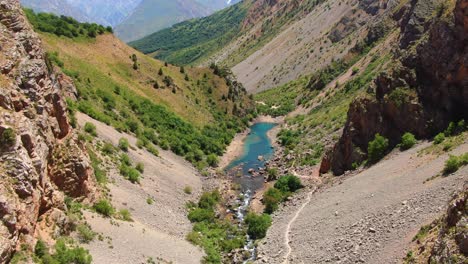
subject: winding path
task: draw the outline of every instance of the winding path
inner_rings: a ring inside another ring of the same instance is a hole
[[[284,239],[284,244],[287,249],[287,254],[282,258],[284,259],[283,264],[288,264],[289,262],[289,257],[292,252],[292,247],[288,244],[290,243],[289,236],[291,226],[296,220],[304,208],[311,202],[312,194],[314,193],[315,189],[314,189],[308,193],[306,200],[302,205],[296,212],[294,216],[288,223],[284,235],[285,241]]]

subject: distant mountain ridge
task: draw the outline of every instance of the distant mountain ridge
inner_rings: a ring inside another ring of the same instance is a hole
[[[108,26],[115,26],[122,22],[141,2],[143,0],[95,0],[97,1],[89,0],[21,0],[21,4],[26,7],[31,8],[37,12],[47,12],[61,15],[70,16],[82,22],[93,22]]]
[[[72,17],[81,22],[91,22],[114,27],[118,37],[125,41],[131,41],[145,36],[174,24],[188,19],[207,16],[216,11],[224,8],[241,0],[176,0],[172,1],[160,0],[21,0],[22,5],[37,12],[45,12],[68,16]]]
[[[125,41],[131,41],[142,38],[150,34],[171,26],[175,24],[189,19],[203,17],[207,16],[218,10],[222,9],[232,4],[239,2],[239,0],[230,1],[224,0],[176,0],[172,1],[160,0],[143,0],[130,16],[127,17],[122,23],[117,26],[115,31],[118,36]]]

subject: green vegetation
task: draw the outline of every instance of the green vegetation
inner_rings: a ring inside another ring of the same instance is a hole
[[[170,28],[164,29],[144,38],[130,43],[130,45],[143,52],[155,54],[156,58],[166,61],[170,63],[180,65],[196,63],[224,47],[228,43],[238,35],[241,29],[241,23],[246,15],[248,5],[241,3],[215,13],[208,17],[189,20],[175,25]]]
[[[368,159],[370,163],[375,163],[382,159],[385,155],[387,152],[389,145],[389,140],[377,133],[375,136],[374,140],[370,141],[368,145]]]
[[[129,148],[129,142],[127,138],[120,138],[118,143],[118,147],[123,151],[127,152]]]
[[[86,132],[94,137],[96,137],[97,136],[96,127],[94,124],[87,122],[86,121],[84,128],[85,132]]]
[[[192,194],[192,187],[188,186],[185,186],[184,189],[184,193],[187,194]]]
[[[438,134],[434,137],[434,139],[433,143],[436,145],[442,143],[445,139],[445,134],[442,132]]]
[[[263,197],[263,202],[265,205],[265,213],[271,214],[278,209],[279,204],[287,198],[294,192],[298,190],[303,187],[303,186],[299,178],[293,175],[289,174],[284,176],[280,177],[273,187],[268,189],[265,193]]]
[[[247,232],[249,236],[253,239],[259,239],[264,238],[269,227],[271,226],[272,222],[271,216],[267,214],[257,215],[253,213],[248,213],[245,219],[245,223],[246,223],[248,227]]]
[[[106,217],[110,217],[114,214],[115,210],[109,201],[105,199],[102,199],[93,205],[93,209],[98,213]]]
[[[448,175],[455,172],[459,170],[459,168],[463,166],[468,165],[468,153],[465,153],[465,154],[458,156],[456,156],[450,155],[449,159],[446,162],[444,167],[443,172],[444,175]]]
[[[119,210],[118,214],[118,218],[124,221],[131,222],[134,220],[132,219],[130,211],[127,209],[122,209],[120,210]]]
[[[135,169],[141,173],[145,172],[144,171],[144,164],[140,162],[141,163],[137,163],[135,167]]]
[[[35,30],[54,34],[58,36],[64,36],[70,38],[84,37],[88,38],[94,38],[98,35],[106,33],[111,33],[113,32],[111,27],[106,27],[93,23],[80,23],[74,19],[70,17],[62,16],[58,16],[53,14],[45,13],[40,13],[36,14],[33,10],[29,9],[25,9],[25,13],[28,19],[33,26]]]
[[[414,135],[408,132],[402,136],[401,142],[399,145],[400,149],[403,150],[407,150],[413,147],[417,142],[417,141]]]
[[[194,223],[193,231],[187,235],[187,239],[194,244],[202,247],[207,255],[204,258],[204,263],[222,263],[221,253],[228,253],[237,248],[241,248],[245,242],[245,232],[240,229],[227,220],[217,218],[215,215],[215,208],[221,201],[220,192],[216,191],[204,193],[197,204],[193,203],[189,204],[189,220]]]
[[[14,129],[10,128],[5,128],[7,129],[4,129],[0,136],[0,144],[2,147],[5,146],[12,146],[16,144],[16,133]]]
[[[423,225],[418,232],[412,240],[413,241],[417,241],[421,242],[428,234],[431,229],[431,225]]]
[[[79,224],[76,229],[78,233],[78,236],[81,242],[84,243],[88,243],[94,240],[96,234],[88,225],[84,224]]]
[[[90,264],[92,261],[92,257],[87,250],[83,248],[75,246],[73,242],[70,238],[59,238],[54,247],[55,254],[50,254],[48,249],[45,243],[40,239],[36,244],[34,253],[38,263],[49,264]]]

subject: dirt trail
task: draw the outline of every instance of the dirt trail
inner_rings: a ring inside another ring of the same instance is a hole
[[[115,167],[109,165],[107,169],[109,181],[107,187],[112,203],[117,210],[128,209],[131,213],[134,222],[127,222],[105,219],[95,214],[85,213],[86,220],[95,232],[102,234],[104,241],[96,240],[89,244],[84,246],[89,249],[93,257],[93,263],[146,263],[151,256],[155,261],[158,257],[161,263],[169,262],[178,263],[200,263],[203,253],[201,249],[189,243],[185,238],[186,234],[190,232],[192,227],[187,218],[185,205],[188,200],[196,200],[201,193],[202,187],[201,177],[193,166],[171,152],[159,150],[161,156],[157,157],[146,151],[135,147],[136,138],[130,135],[119,133],[113,128],[80,113],[77,113],[78,122],[82,126],[87,122],[93,123],[96,127],[98,138],[110,142],[116,146],[121,137],[128,138],[131,147],[127,153],[135,165],[138,161],[143,163],[145,169],[142,175],[141,184],[133,184],[123,178]],[[185,194],[184,186],[190,186],[193,191],[191,195]]]
[[[308,201],[309,193],[304,191],[297,195],[273,216],[273,224],[264,240],[260,241],[258,263],[400,263],[407,250],[408,245],[421,226],[430,222],[443,213],[448,202],[456,191],[462,189],[468,178],[468,166],[463,167],[456,173],[447,177],[439,177],[428,182],[424,181],[440,173],[449,154],[437,157],[419,154],[420,150],[430,145],[430,143],[424,143],[405,152],[395,151],[384,160],[368,169],[348,178],[344,178],[334,186],[326,188],[319,188]],[[468,151],[468,142],[465,143],[449,153],[457,156]]]
[[[282,258],[284,258],[284,260],[283,264],[287,264],[289,263],[288,259],[292,251],[292,249],[289,244],[290,242],[289,236],[291,228],[291,226],[296,220],[305,207],[311,202],[312,194],[313,194],[315,190],[311,190],[313,191],[308,192],[306,200],[302,205],[296,212],[293,218],[289,221],[286,229],[284,234],[285,238],[285,242],[284,244],[287,249],[288,249],[286,255]]]

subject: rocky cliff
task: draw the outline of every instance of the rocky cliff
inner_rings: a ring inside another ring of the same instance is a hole
[[[339,175],[352,168],[352,164],[364,161],[367,157],[367,144],[374,138],[375,134],[379,133],[389,139],[390,147],[396,146],[405,132],[411,132],[419,138],[428,138],[447,127],[449,122],[468,118],[468,69],[467,65],[468,57],[467,35],[468,23],[467,17],[468,9],[468,0],[448,1],[417,0],[406,3],[394,12],[393,17],[400,24],[401,32],[399,44],[395,49],[395,59],[391,68],[376,78],[374,91],[357,99],[351,104],[343,134],[338,142],[322,162],[322,172],[327,171],[331,168],[334,174]]]
[[[13,253],[21,248],[32,248],[37,236],[49,236],[42,239],[53,240],[55,236],[65,233],[68,222],[65,212],[64,196],[68,196],[91,201],[95,195],[94,179],[88,156],[74,134],[67,115],[67,107],[62,93],[62,89],[51,64],[42,48],[41,43],[24,16],[18,0],[0,0],[0,184],[0,263],[6,263]]]

